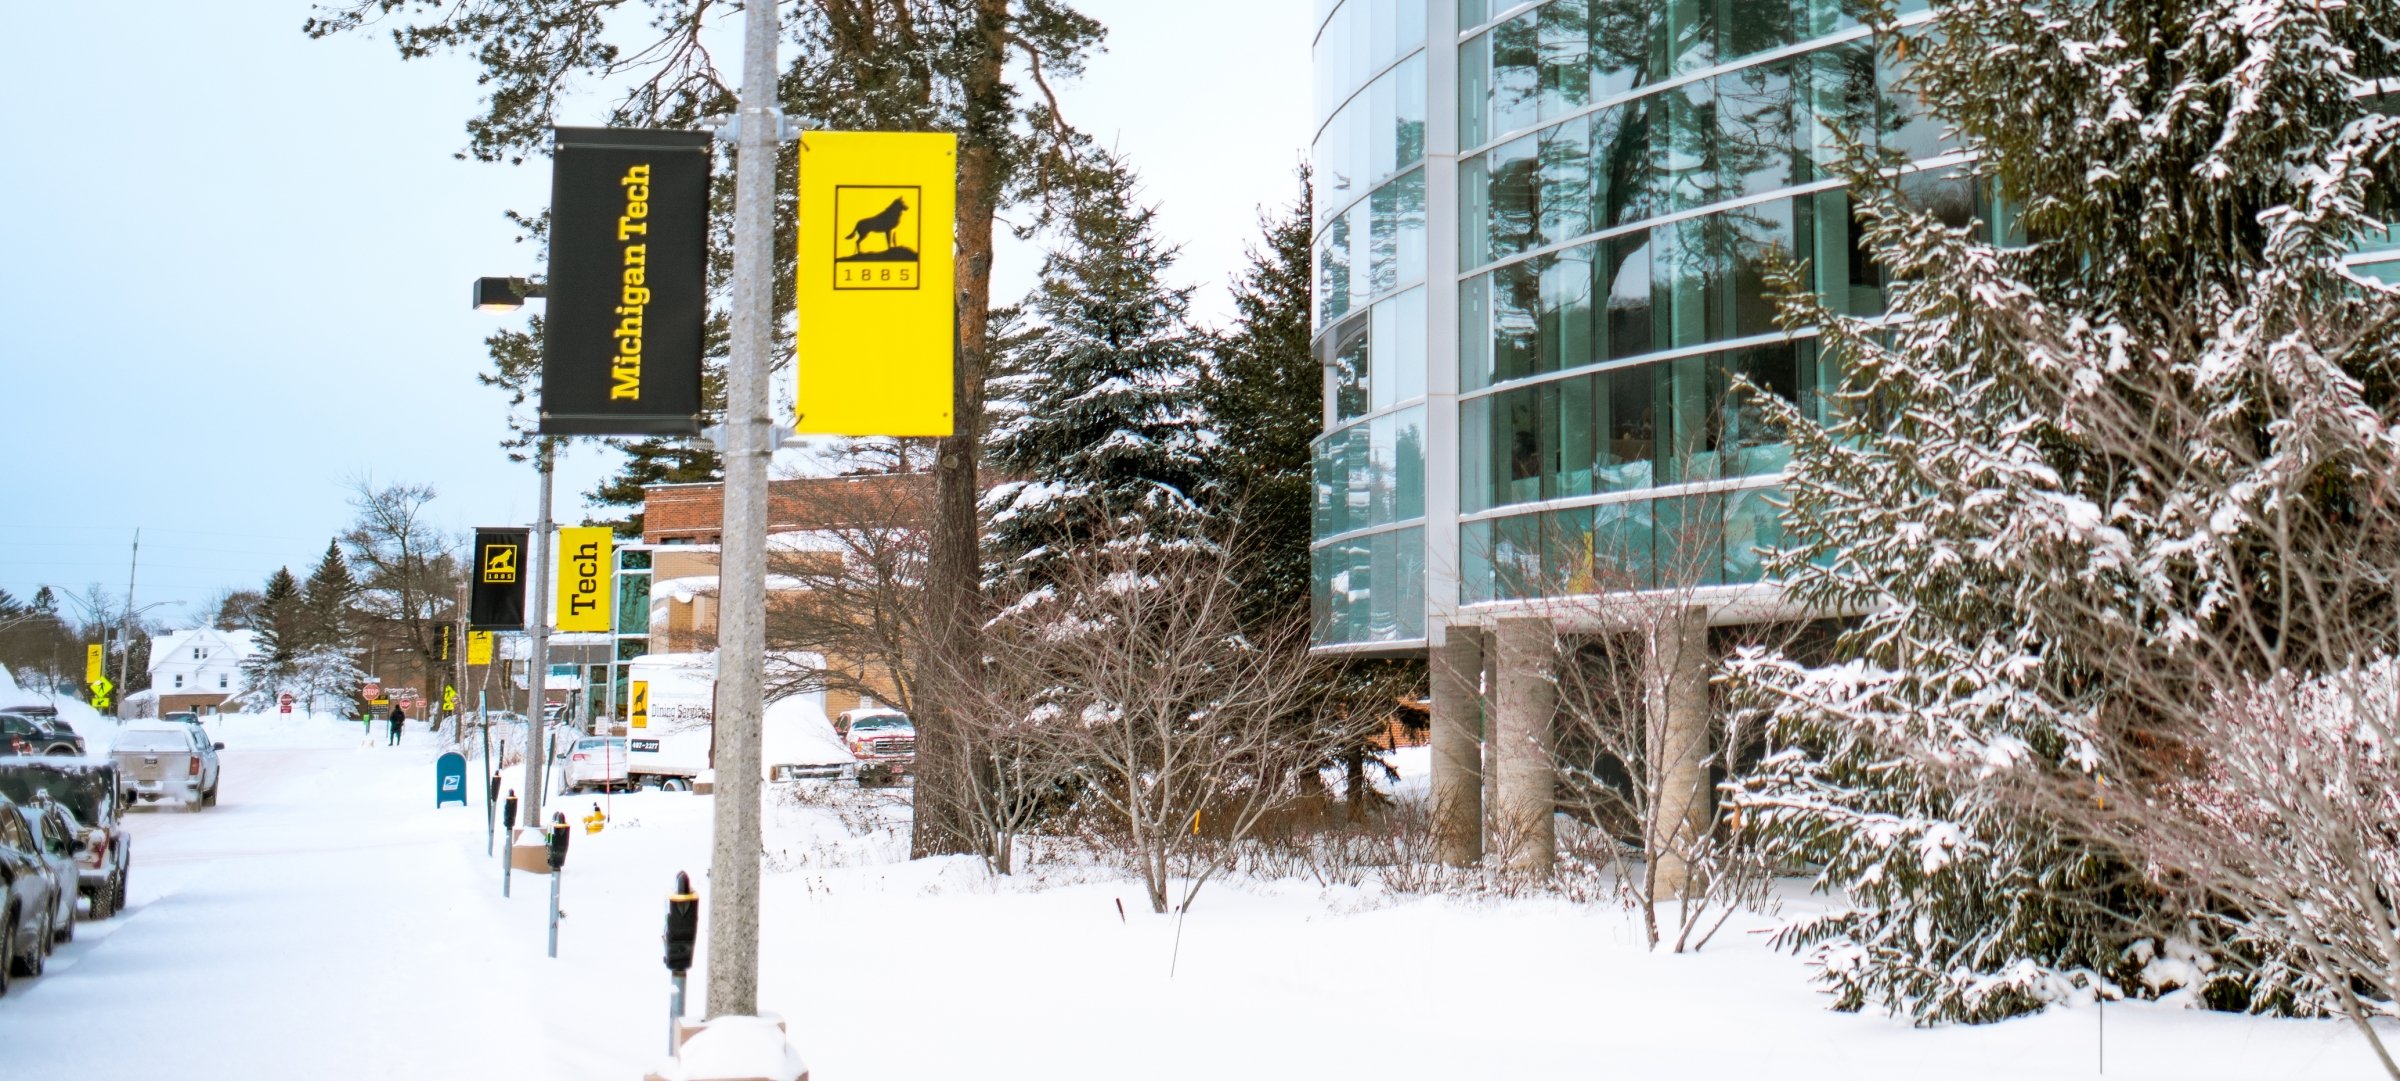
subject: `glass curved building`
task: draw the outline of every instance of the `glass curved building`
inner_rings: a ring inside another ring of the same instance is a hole
[[[1731,596],[1760,593],[1760,550],[1777,542],[1776,479],[1788,455],[1781,435],[1736,388],[1742,380],[1813,411],[1832,380],[1807,333],[1778,329],[1766,275],[1771,252],[1807,261],[1812,286],[1843,311],[1872,315],[1883,303],[1878,269],[1861,251],[1844,185],[1830,177],[1847,132],[1913,162],[1902,190],[1951,221],[2002,219],[1968,181],[1954,177],[1939,127],[1893,86],[1902,69],[1878,51],[1847,0],[1318,0],[1314,166],[1315,345],[1325,369],[1325,433],[1315,446],[1315,635],[1321,650],[1415,653],[1442,627],[1537,597],[1672,585]],[[1905,23],[1924,19],[1923,0],[1902,4]]]

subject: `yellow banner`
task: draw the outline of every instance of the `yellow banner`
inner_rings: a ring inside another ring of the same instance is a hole
[[[468,664],[472,666],[489,666],[492,662],[494,631],[470,631],[468,638]]]
[[[942,133],[808,132],[800,140],[796,431],[803,434],[937,437],[953,434],[954,254],[956,136]]]
[[[630,689],[628,707],[629,727],[633,729],[646,729],[648,713],[647,701],[648,697],[648,681],[630,681]]]
[[[556,607],[556,627],[563,632],[605,632],[611,630],[613,610],[610,585],[613,574],[613,531],[607,527],[572,527],[559,529],[559,585]]]
[[[96,684],[103,678],[104,656],[104,647],[99,644],[87,645],[86,684]]]

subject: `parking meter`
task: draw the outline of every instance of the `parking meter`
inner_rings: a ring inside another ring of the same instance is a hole
[[[500,773],[493,773],[489,779],[487,787],[487,806],[499,799],[502,781]]]
[[[550,830],[547,857],[549,868],[554,872],[561,870],[565,862],[570,834],[570,828],[562,812],[554,812],[554,821]]]
[[[692,890],[687,873],[677,872],[675,891],[668,900],[664,937],[665,947],[665,964],[670,972],[679,976],[687,972],[693,959],[699,913],[696,894]]]
[[[517,795],[510,788],[504,803],[503,826],[512,832],[517,819],[519,801]]]

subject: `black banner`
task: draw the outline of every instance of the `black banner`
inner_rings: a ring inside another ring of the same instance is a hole
[[[472,630],[519,630],[525,626],[525,577],[529,570],[529,530],[521,528],[489,528],[477,530],[468,568],[471,583],[469,620]]]
[[[706,238],[712,138],[706,132],[558,127],[555,142],[540,431],[547,434],[651,435],[696,433],[700,430],[702,329],[705,317]]]
[[[454,657],[456,630],[455,623],[446,621],[436,625],[433,648],[435,662],[450,663]]]

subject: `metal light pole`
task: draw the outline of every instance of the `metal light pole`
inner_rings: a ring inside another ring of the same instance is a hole
[[[129,563],[128,584],[125,605],[126,613],[120,633],[121,640],[120,669],[115,686],[122,692],[116,699],[116,716],[121,719],[128,716],[124,698],[130,694],[129,675],[132,637],[131,630],[136,613],[134,609],[134,592],[138,562],[139,536],[140,530],[138,526],[134,533]]]
[[[772,343],[773,210],[782,116],[777,104],[778,4],[745,3],[745,32],[737,139],[731,351],[727,387],[724,517],[722,525],[713,850],[711,856],[706,1012],[709,1017],[757,1015],[760,847],[760,802],[766,482],[770,446],[767,379]]]
[[[528,605],[525,613],[531,636],[527,677],[529,698],[524,773],[525,822],[539,823],[542,803],[545,757],[543,743],[543,711],[548,665],[550,560],[556,439],[546,436],[536,439],[536,461],[540,479],[537,518],[532,530],[535,553],[529,572],[531,576]]]

